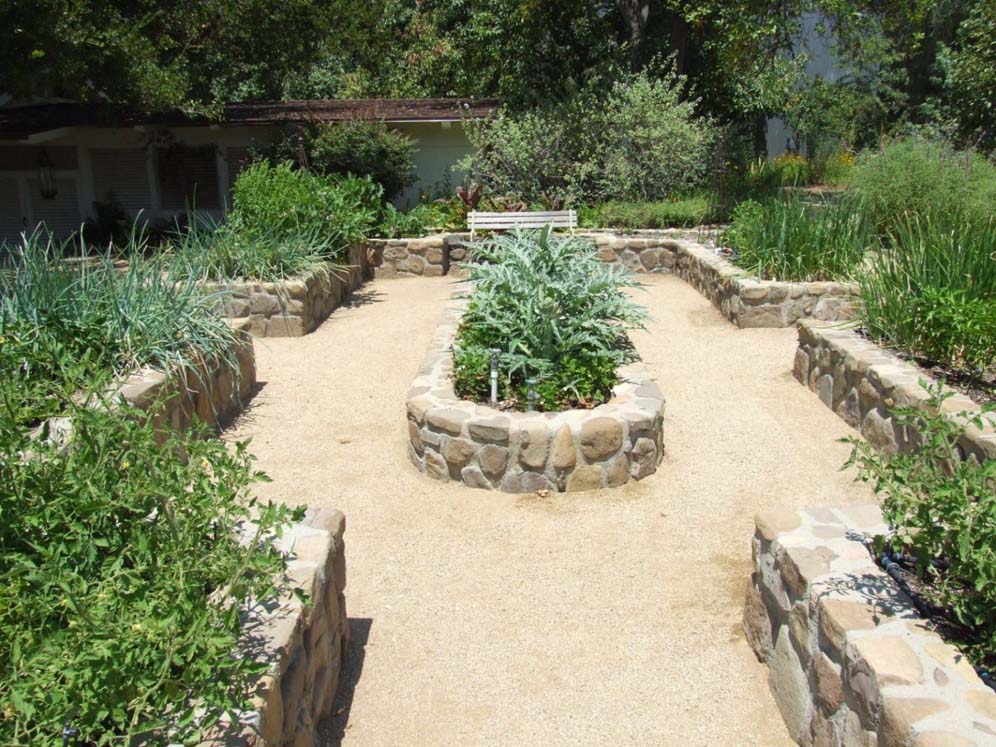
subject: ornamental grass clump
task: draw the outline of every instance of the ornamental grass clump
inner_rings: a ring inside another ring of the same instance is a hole
[[[909,214],[897,220],[884,248],[873,255],[861,285],[863,327],[870,336],[929,364],[940,364],[978,380],[993,380],[996,363],[996,216],[981,217],[968,213],[927,212],[923,214]]]
[[[621,267],[600,262],[590,240],[554,237],[548,229],[538,232],[509,234],[474,245],[469,271],[474,287],[454,345],[454,383],[458,395],[483,402],[489,400],[489,367],[492,348],[499,351],[499,397],[506,406],[523,409],[528,401],[530,380],[534,380],[538,408],[547,411],[575,407],[591,407],[611,399],[613,386],[618,382],[618,367],[637,357],[625,334],[628,329],[640,328],[648,317],[644,309],[630,299],[624,290],[637,285],[632,274]]]
[[[735,251],[735,263],[760,278],[795,282],[846,279],[853,276],[864,259],[866,252],[875,246],[875,237],[869,222],[852,200],[846,198],[822,204],[809,204],[795,197],[769,199],[763,203],[747,200],[734,209],[732,226],[724,233],[723,241]]]
[[[922,409],[900,408],[893,410],[897,427],[916,429],[921,445],[915,452],[885,457],[863,440],[856,438],[847,439],[854,449],[846,466],[857,465],[860,479],[870,484],[882,498],[882,509],[891,534],[878,539],[879,546],[911,558],[927,602],[937,607],[937,616],[955,627],[950,633],[977,664],[996,665],[996,460],[981,463],[958,458],[958,445],[967,428],[981,428],[989,415],[959,413],[957,422],[943,412],[943,402],[954,394],[939,384],[923,385],[929,396]],[[996,406],[989,406],[982,413],[993,412]]]
[[[7,250],[6,260],[0,268],[0,357],[5,377],[19,382],[8,394],[21,403],[22,416],[29,420],[54,414],[59,399],[36,398],[30,393],[48,387],[51,380],[72,381],[82,387],[119,376],[148,365],[171,372],[210,360],[236,369],[235,333],[213,310],[219,298],[206,295],[186,269],[165,258],[141,259],[145,251],[142,237],[134,233],[130,240],[132,258],[125,269],[116,266],[109,254],[92,257],[70,242],[61,243],[38,231]]]

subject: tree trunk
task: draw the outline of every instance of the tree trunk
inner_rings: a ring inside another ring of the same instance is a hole
[[[626,23],[629,39],[631,68],[634,72],[639,70],[643,65],[642,50],[645,30],[649,16],[650,8],[650,0],[619,0],[619,7]]]

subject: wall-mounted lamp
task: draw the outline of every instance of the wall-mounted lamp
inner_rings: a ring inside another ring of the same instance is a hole
[[[57,194],[57,186],[53,170],[53,166],[46,151],[42,149],[39,154],[37,161],[37,168],[39,184],[39,189],[41,197],[46,200],[51,200],[55,198]]]

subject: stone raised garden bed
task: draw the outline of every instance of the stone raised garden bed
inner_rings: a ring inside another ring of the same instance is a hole
[[[791,326],[801,319],[811,318],[826,321],[843,321],[853,317],[858,286],[852,283],[818,282],[795,283],[757,280],[706,246],[693,240],[697,231],[650,231],[627,234],[608,232],[581,232],[594,242],[602,261],[620,264],[637,273],[673,272],[690,284],[707,298],[730,320],[742,328]],[[456,273],[456,264],[467,257],[463,243],[469,239],[469,234],[442,234],[437,236],[414,239],[377,240],[372,241],[376,274],[381,277],[438,276]]]
[[[142,369],[123,380],[113,395],[123,397],[129,405],[154,414],[153,422],[158,438],[165,440],[168,427],[181,432],[190,428],[195,417],[211,427],[219,428],[228,422],[241,410],[251,397],[256,383],[256,371],[252,340],[248,333],[246,321],[229,323],[236,329],[238,335],[234,352],[238,362],[237,369],[208,360],[193,368],[188,368],[169,377],[162,371],[150,368]]]
[[[613,399],[595,409],[545,413],[504,412],[457,398],[452,385],[452,345],[465,302],[459,301],[448,306],[421,370],[410,389],[407,402],[410,459],[422,472],[435,479],[461,482],[471,487],[517,493],[540,491],[577,491],[621,486],[632,479],[639,480],[655,472],[664,454],[662,431],[664,398],[642,363],[629,364],[620,370],[622,382],[615,387]]]
[[[692,242],[678,242],[675,272],[707,298],[731,321],[741,328],[775,328],[791,326],[801,319],[811,318],[826,321],[840,321],[850,319],[854,314],[858,285],[851,283],[825,282],[804,282],[796,283],[761,280],[751,277],[743,270],[705,246]]]
[[[297,337],[312,332],[366,280],[370,278],[369,249],[365,244],[350,247],[347,260],[348,268],[334,272],[327,280],[313,274],[271,282],[212,283],[204,285],[208,292],[223,292],[227,294],[220,306],[222,313],[231,319],[248,321],[248,331],[255,337]]]
[[[349,636],[344,594],[346,575],[344,542],[345,518],[340,511],[322,509],[309,511],[303,522],[284,533],[276,544],[289,555],[288,570],[278,597],[253,609],[246,622],[240,645],[242,654],[268,664],[268,670],[259,680],[254,699],[255,710],[243,713],[236,722],[227,721],[206,735],[201,747],[235,747],[244,745],[256,747],[312,747],[321,743],[318,732],[319,723],[330,715],[340,676]],[[294,594],[295,588],[307,595],[306,603]]]
[[[799,744],[823,747],[955,747],[996,744],[996,694],[984,684],[964,657],[929,628],[890,577],[876,565],[862,542],[864,537],[886,532],[880,511],[874,505],[850,508],[768,512],[758,516],[753,544],[753,574],[748,585],[743,630],[758,658],[769,666],[769,685],[791,735]]]
[[[934,383],[933,379],[917,367],[860,335],[852,328],[820,325],[809,320],[798,324],[799,343],[793,368],[795,378],[818,394],[821,400],[850,425],[859,430],[868,442],[884,453],[910,452],[916,449],[918,434],[896,424],[889,411],[892,407],[922,407],[929,396],[918,382]],[[959,443],[962,458],[996,459],[996,431],[991,426],[982,431],[970,426]],[[943,403],[943,410],[952,417],[963,411],[979,413],[981,408],[965,395],[956,394]]]

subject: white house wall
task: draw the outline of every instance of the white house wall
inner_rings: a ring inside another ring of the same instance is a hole
[[[54,234],[67,235],[78,229],[86,219],[94,217],[94,201],[106,201],[109,189],[130,215],[152,223],[171,220],[183,211],[163,209],[155,149],[148,147],[153,136],[164,131],[160,128],[73,128],[57,132],[43,143],[0,141],[2,148],[75,148],[75,163],[72,168],[53,168],[58,191],[54,200],[42,200],[38,192],[36,167],[5,168],[0,163],[0,241],[16,241],[21,231],[33,229],[42,219]],[[472,149],[460,123],[420,122],[416,123],[390,123],[393,127],[416,140],[418,149],[414,157],[418,181],[406,190],[396,202],[400,205],[415,205],[423,194],[430,198],[452,193],[452,186],[462,182],[462,175],[453,173],[452,166]],[[213,145],[215,149],[219,209],[201,211],[220,220],[230,202],[231,180],[241,166],[251,143],[273,139],[279,131],[277,127],[202,127],[168,128],[168,132],[176,141],[191,147]]]
[[[391,123],[393,127],[417,141],[418,149],[414,157],[418,181],[404,191],[395,202],[400,206],[410,206],[417,203],[423,194],[430,199],[441,196],[451,196],[456,185],[462,183],[464,174],[452,171],[454,164],[473,150],[460,122],[421,122],[417,123]]]

